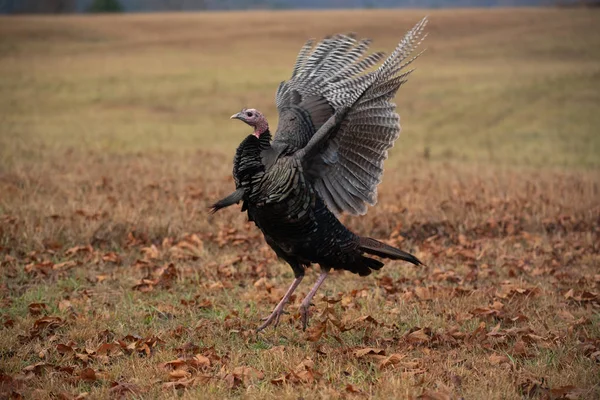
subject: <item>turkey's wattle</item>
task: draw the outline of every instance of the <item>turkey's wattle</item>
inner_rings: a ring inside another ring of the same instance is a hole
[[[321,266],[321,275],[300,306],[303,328],[307,326],[311,300],[331,269],[342,269],[364,276],[383,267],[384,263],[370,256],[403,260],[417,265],[422,264],[415,256],[371,238],[362,237],[348,230],[335,215],[340,213],[365,214],[368,206],[376,203],[378,186],[383,175],[383,162],[400,133],[399,118],[392,100],[412,70],[404,70],[416,57],[405,61],[420,42],[426,22],[425,18],[408,32],[394,51],[376,71],[366,72],[383,58],[382,52],[365,56],[370,42],[341,34],[325,39],[315,46],[309,41],[300,51],[290,79],[280,85],[276,95],[280,121],[272,142],[266,118],[256,109],[245,109],[233,116],[254,127],[254,132],[241,143],[236,152],[233,171],[237,191],[213,205],[212,212],[242,201],[242,209],[263,233],[266,241],[274,251],[292,267],[296,278],[281,301],[258,329],[262,330],[273,322],[277,325],[286,304],[304,277],[305,268],[316,262]]]

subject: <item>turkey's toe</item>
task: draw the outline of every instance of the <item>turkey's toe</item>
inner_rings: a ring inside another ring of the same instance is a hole
[[[310,304],[302,304],[300,307],[300,311],[303,328],[304,332],[306,330],[309,322],[309,312]]]
[[[264,323],[258,327],[256,331],[259,332],[263,330],[271,324],[274,323],[274,327],[277,327],[279,323],[281,315],[285,313],[287,314],[288,313],[284,311],[282,307],[281,308],[277,307],[268,317],[261,318],[261,321],[264,321]]]

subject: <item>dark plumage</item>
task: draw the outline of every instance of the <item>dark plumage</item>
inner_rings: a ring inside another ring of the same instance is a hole
[[[408,75],[402,68],[412,61],[403,62],[417,44],[426,23],[424,19],[410,31],[392,54],[376,71],[365,72],[382,58],[381,52],[364,57],[369,41],[356,41],[353,37],[340,35],[325,39],[313,49],[310,41],[300,52],[291,79],[279,86],[276,98],[280,118],[276,135],[272,141],[267,121],[258,110],[246,109],[231,117],[244,121],[255,129],[236,150],[233,172],[237,191],[213,205],[212,211],[243,201],[242,212],[247,210],[249,219],[261,229],[267,242],[279,257],[290,263],[296,278],[287,293],[259,330],[273,322],[277,324],[285,305],[303,277],[305,268],[315,262],[321,266],[321,275],[301,305],[303,328],[307,326],[310,301],[331,269],[342,269],[364,276],[383,267],[383,263],[369,255],[392,259],[400,259],[417,265],[421,262],[412,255],[371,238],[361,237],[347,229],[336,217],[335,213],[365,214],[367,204],[376,204],[376,186],[380,181],[387,152],[399,135],[399,117],[391,100]]]

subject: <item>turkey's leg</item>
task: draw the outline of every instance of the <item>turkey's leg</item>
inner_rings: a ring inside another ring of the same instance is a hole
[[[308,325],[309,315],[309,309],[312,299],[318,290],[321,285],[327,277],[329,271],[322,271],[314,285],[309,292],[305,298],[302,302],[300,307],[300,311],[302,319],[303,326],[303,330],[307,330],[306,329]]]
[[[278,325],[280,317],[283,312],[285,306],[289,300],[291,296],[303,279],[304,275],[299,275],[294,280],[282,299],[278,304],[273,311],[268,317],[264,319],[266,321],[255,331],[259,332],[264,329],[268,326],[275,320],[275,328]]]

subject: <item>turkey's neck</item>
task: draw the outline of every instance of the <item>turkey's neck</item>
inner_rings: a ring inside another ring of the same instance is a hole
[[[258,122],[253,133],[254,136],[260,139],[263,135],[267,134],[269,137],[269,141],[270,139],[270,135],[268,122],[267,122],[266,118],[261,118]]]

